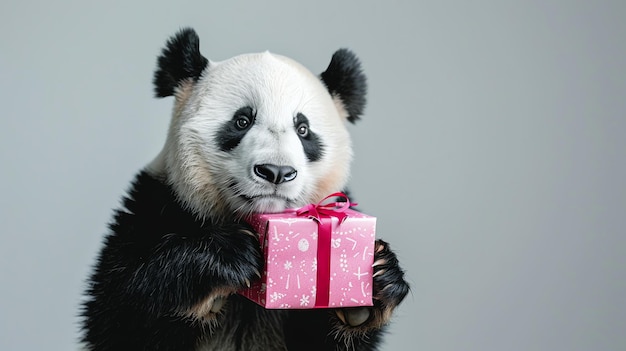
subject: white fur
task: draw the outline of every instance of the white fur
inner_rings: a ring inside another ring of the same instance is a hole
[[[210,62],[197,83],[189,81],[179,86],[168,136],[163,150],[148,167],[149,172],[162,176],[172,184],[181,200],[199,217],[213,217],[235,212],[242,216],[252,212],[275,212],[317,201],[329,194],[343,189],[347,181],[352,154],[350,138],[346,128],[345,110],[329,93],[318,77],[291,59],[266,52],[239,56],[220,62]],[[235,149],[229,152],[220,151],[215,138],[224,123],[231,121],[236,110],[249,105],[256,111],[255,123]],[[320,137],[324,150],[324,156],[314,163],[307,159],[294,126],[294,118],[298,112],[304,114],[310,122],[310,129]],[[253,174],[253,165],[265,163],[293,166],[298,172],[295,180],[276,185],[263,180]],[[238,195],[255,198],[249,202]]]

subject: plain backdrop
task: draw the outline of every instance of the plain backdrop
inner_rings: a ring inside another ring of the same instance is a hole
[[[369,103],[362,121],[351,128],[355,149],[351,189],[361,208],[379,218],[378,234],[396,250],[413,290],[397,311],[384,346],[384,350],[626,350],[626,7],[625,1],[444,1],[146,1],[7,1],[0,3],[0,305],[0,350],[74,350],[78,336],[78,308],[85,284],[112,213],[135,173],[156,155],[164,142],[173,99],[153,99],[151,80],[157,56],[166,39],[183,26],[192,26],[200,33],[202,54],[217,61],[242,53],[268,50],[292,57],[318,73],[324,70],[336,48],[349,47],[360,57],[369,80]]]

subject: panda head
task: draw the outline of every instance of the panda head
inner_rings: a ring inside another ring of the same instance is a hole
[[[242,217],[252,212],[276,212],[318,201],[331,193],[343,190],[348,180],[352,151],[346,121],[355,122],[363,111],[365,103],[366,81],[357,58],[350,51],[342,49],[335,52],[327,69],[319,77],[291,59],[268,52],[242,55],[218,62],[209,61],[199,52],[199,38],[193,29],[183,29],[168,41],[159,58],[154,78],[155,92],[158,97],[175,96],[175,105],[167,139],[163,150],[146,170],[170,183],[182,204],[201,218]]]

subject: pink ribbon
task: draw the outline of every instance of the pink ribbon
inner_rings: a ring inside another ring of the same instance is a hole
[[[358,203],[351,203],[347,195],[341,192],[337,192],[327,196],[316,204],[309,204],[296,210],[296,215],[301,216],[308,215],[308,217],[317,221],[320,222],[322,217],[333,217],[338,218],[340,224],[349,216],[344,212],[352,206],[356,206]],[[327,204],[323,204],[324,202],[333,197],[340,197],[346,200],[342,202],[335,202]]]
[[[317,272],[316,300],[315,307],[328,307],[329,303],[330,277],[330,271],[332,228],[332,222],[331,217],[337,218],[340,225],[349,216],[344,212],[352,206],[356,206],[356,203],[351,203],[346,194],[339,192],[329,195],[316,204],[309,204],[295,211],[298,216],[306,216],[318,222]],[[322,204],[331,197],[340,197],[346,200],[343,202],[335,202],[327,204]]]

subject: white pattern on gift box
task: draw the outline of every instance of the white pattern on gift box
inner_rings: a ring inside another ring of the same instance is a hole
[[[373,253],[369,251],[369,247],[365,246],[362,255],[362,259],[364,262],[367,258],[367,256],[372,257],[373,257]]]
[[[300,306],[304,307],[308,307],[310,304],[310,296],[308,295],[304,295],[304,293],[300,299]]]
[[[340,261],[339,259],[340,264],[339,265],[343,272],[348,272],[348,264],[347,255],[345,252],[345,250],[343,250],[343,252],[340,256]]]
[[[273,293],[269,295],[270,299],[270,302],[274,303],[280,300],[286,296],[286,294],[282,293],[281,293],[274,291]]]
[[[282,218],[278,219],[274,219],[275,222],[285,223],[289,225],[290,226],[294,223],[301,221],[301,219],[299,218]]]
[[[368,297],[370,294],[367,289],[370,287],[370,284],[362,281],[361,284],[361,288],[362,296],[364,297]]]
[[[347,238],[345,239],[353,243],[352,247],[352,251],[354,251],[357,245],[357,241],[351,238]]]
[[[341,242],[341,238],[336,238],[338,239],[331,239],[331,246],[334,248],[338,248],[340,246]]]
[[[280,242],[280,237],[278,231],[277,226],[275,226],[273,227],[274,231],[273,240],[275,243],[276,246],[276,243]]]
[[[353,273],[356,277],[357,275],[357,280],[361,281],[361,277],[366,276],[369,274],[365,272],[362,273],[361,270],[361,266],[357,267],[357,272]]]
[[[303,252],[304,252],[308,251],[309,247],[309,243],[307,239],[301,239],[298,243],[298,249]]]

